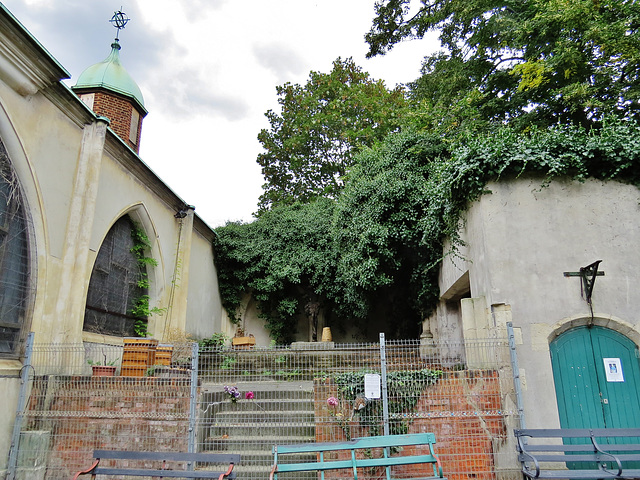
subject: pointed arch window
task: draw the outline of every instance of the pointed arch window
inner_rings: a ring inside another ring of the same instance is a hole
[[[128,216],[123,216],[115,223],[107,234],[99,251],[92,272],[88,291],[83,331],[118,336],[135,336],[134,325],[139,318],[131,314],[137,300],[143,296],[147,295],[147,289],[140,287],[138,282],[142,276],[136,256],[131,252],[134,245],[133,234],[135,227],[132,221]]]
[[[24,199],[17,176],[12,166],[4,145],[0,139],[0,355],[15,355],[19,353],[19,348],[28,328],[27,315],[27,307],[31,289],[28,222]]]

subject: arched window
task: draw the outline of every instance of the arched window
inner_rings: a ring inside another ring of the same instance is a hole
[[[132,234],[135,230],[134,224],[128,216],[124,216],[115,223],[106,236],[97,256],[89,284],[83,330],[90,332],[118,336],[136,336],[135,323],[142,319],[146,324],[146,320],[135,316],[131,313],[139,299],[147,295],[146,288],[141,287],[139,283],[143,277],[139,263],[132,250],[134,246],[134,240]]]
[[[19,354],[19,346],[28,325],[26,318],[27,304],[31,287],[29,277],[30,271],[28,223],[22,194],[18,179],[13,169],[4,145],[0,139],[0,354]]]

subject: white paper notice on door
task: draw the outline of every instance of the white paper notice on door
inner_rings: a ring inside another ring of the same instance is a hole
[[[620,358],[603,358],[607,382],[624,382],[624,378],[623,374],[621,361]]]

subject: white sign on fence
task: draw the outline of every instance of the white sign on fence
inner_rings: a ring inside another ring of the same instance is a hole
[[[378,374],[364,374],[364,381],[365,397],[368,399],[379,399],[381,396],[381,392],[380,388],[381,382],[381,376]]]

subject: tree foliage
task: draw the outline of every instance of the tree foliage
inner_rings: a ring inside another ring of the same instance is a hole
[[[425,58],[421,78],[412,84],[413,97],[424,102],[429,114],[427,118],[432,125],[452,125],[469,118],[469,109],[463,109],[461,118],[452,118],[448,107],[456,107],[461,103],[476,110],[472,118],[494,122],[510,122],[522,130],[532,125],[546,126],[561,122],[587,126],[612,113],[625,118],[638,118],[640,114],[640,3],[627,0],[419,0],[379,0],[376,4],[376,15],[366,39],[370,47],[369,56],[383,54],[403,39],[422,38],[429,30],[439,31],[441,44],[446,50]]]
[[[436,136],[408,131],[389,136],[378,145],[359,154],[357,164],[349,174],[344,192],[338,199],[334,227],[334,239],[338,253],[337,271],[334,287],[340,298],[336,303],[342,316],[365,318],[374,310],[385,317],[390,329],[387,334],[401,338],[415,337],[419,334],[418,325],[438,294],[425,279],[436,274],[436,269],[432,269],[434,256],[442,253],[441,238],[426,239],[427,232],[420,227],[420,220],[429,212],[429,183],[431,164],[449,156],[442,140]]]
[[[416,336],[416,325],[438,304],[437,268],[443,258],[445,239],[449,239],[454,253],[460,242],[458,232],[465,210],[486,191],[488,182],[532,174],[543,186],[557,178],[617,180],[640,186],[640,6],[628,0],[421,0],[416,9],[411,0],[377,0],[374,24],[367,37],[371,55],[382,54],[398,42],[438,29],[445,50],[424,59],[422,76],[410,85],[410,108],[400,89],[389,91],[348,60],[337,60],[330,74],[312,72],[305,86],[287,84],[277,89],[282,113],[266,112],[272,127],[258,136],[266,152],[258,157],[266,181],[258,219],[250,224],[231,224],[217,229],[216,256],[222,302],[233,317],[238,315],[242,295],[251,292],[274,340],[290,341],[301,316],[322,307],[334,322],[366,321],[374,314],[385,317],[390,337]]]
[[[446,143],[437,135],[410,130],[390,135],[381,143],[358,154],[356,165],[346,178],[345,191],[336,199],[319,199],[310,203],[274,208],[249,224],[231,224],[217,229],[216,258],[223,304],[232,315],[236,314],[243,293],[252,291],[273,338],[281,342],[290,341],[307,303],[319,301],[335,322],[370,318],[373,312],[386,317],[389,337],[406,338],[417,334],[416,324],[436,306],[438,298],[437,269],[443,257],[444,239],[450,239],[454,249],[459,245],[458,228],[468,205],[487,192],[486,186],[490,181],[511,179],[526,174],[538,177],[542,186],[558,178],[615,180],[640,185],[640,124],[631,121],[605,120],[601,129],[589,129],[571,125],[536,128],[525,134],[508,127],[458,144]]]
[[[237,322],[244,293],[252,293],[272,338],[284,343],[290,342],[295,331],[298,317],[309,302],[325,302],[324,289],[334,275],[335,255],[330,234],[334,203],[331,199],[319,199],[309,203],[279,207],[265,213],[257,220],[249,224],[231,223],[216,229],[216,239],[214,244],[220,289],[223,305],[233,320]]]
[[[281,113],[270,110],[266,113],[271,128],[262,130],[258,137],[265,151],[257,156],[265,179],[259,205],[260,212],[278,205],[289,205],[297,201],[306,202],[318,196],[334,197],[342,187],[341,178],[352,163],[354,153],[361,147],[371,145],[399,127],[406,103],[403,91],[399,88],[388,90],[382,81],[375,81],[349,58],[345,60],[337,58],[329,75],[312,71],[305,86],[287,83],[277,88]]]

